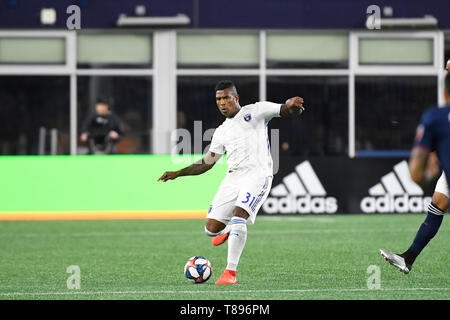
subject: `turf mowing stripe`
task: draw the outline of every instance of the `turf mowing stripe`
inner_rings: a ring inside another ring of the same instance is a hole
[[[312,222],[327,223],[335,223],[337,218],[333,218],[325,216],[303,216],[297,215],[299,216],[279,215],[275,216],[265,215],[261,215],[256,218],[260,221],[280,222],[309,222],[314,221]]]
[[[206,211],[198,210],[178,210],[174,211],[146,210],[132,210],[130,211],[44,211],[36,211],[0,212],[0,221],[38,221],[61,220],[129,220],[152,219],[156,219],[160,220],[167,219],[202,219],[206,218]],[[298,216],[289,217],[261,216],[260,220],[281,221],[306,221],[311,219],[311,217],[296,217]],[[319,217],[313,217],[319,222],[335,222],[335,220],[331,218]]]
[[[151,219],[202,219],[206,218],[206,211],[198,210],[159,211],[151,210],[147,211],[145,210],[139,211],[63,211],[43,212],[39,211],[17,212],[0,212],[0,221],[25,221],[30,220],[37,221],[60,220],[128,220]]]
[[[178,290],[165,290],[143,291],[101,291],[85,292],[81,291],[59,292],[22,292],[0,293],[0,296],[37,296],[60,295],[105,295],[109,294],[114,295],[139,294],[202,294],[211,293],[216,294],[239,293],[300,293],[345,291],[346,292],[363,292],[361,291],[369,292],[392,291],[448,291],[450,288],[388,288],[384,289],[350,288],[331,288],[329,289],[277,289],[269,290],[271,289],[259,290]]]
[[[188,230],[190,231],[184,231],[181,235],[179,231],[141,231],[107,232],[65,233],[10,233],[4,232],[0,233],[0,238],[5,238],[12,237],[16,238],[23,237],[76,237],[105,237],[112,236],[110,237],[125,236],[158,236],[167,235],[176,236],[197,235],[205,233],[202,228],[200,231]],[[340,229],[325,229],[317,230],[313,229],[293,230],[257,230],[251,231],[251,235],[278,235],[301,234],[313,234],[336,233],[357,233],[374,234],[390,232],[403,233],[410,233],[418,230],[411,228],[410,229],[394,230],[383,230],[361,229],[344,230]],[[441,228],[442,232],[450,231],[448,228]]]

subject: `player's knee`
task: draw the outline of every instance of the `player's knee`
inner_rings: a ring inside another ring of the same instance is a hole
[[[207,219],[205,226],[205,232],[207,235],[212,237],[217,235],[219,232],[225,228],[225,224],[213,219]]]
[[[247,219],[249,218],[249,214],[243,208],[236,206],[233,210],[233,216],[245,219]]]
[[[432,197],[432,203],[436,206],[441,210],[445,212],[448,208],[448,198],[443,194],[439,192],[434,192],[433,196]]]

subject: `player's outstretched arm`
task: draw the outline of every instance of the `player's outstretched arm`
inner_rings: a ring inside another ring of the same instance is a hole
[[[192,175],[198,175],[210,170],[222,155],[213,153],[209,151],[203,158],[189,166],[177,171],[169,171],[164,173],[157,181],[162,181],[164,182],[168,180],[172,180],[177,178],[181,176]]]
[[[283,104],[280,111],[280,115],[283,117],[291,117],[300,115],[305,109],[303,106],[303,98],[299,97],[293,97],[287,100],[286,100],[285,104]]]
[[[410,158],[409,163],[409,169],[412,180],[417,183],[420,184],[426,180],[426,170],[427,162],[430,152],[420,147],[417,146],[412,149]]]

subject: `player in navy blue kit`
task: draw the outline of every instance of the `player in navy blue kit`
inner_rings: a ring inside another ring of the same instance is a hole
[[[445,86],[444,95],[447,106],[443,107],[434,107],[427,110],[422,116],[416,131],[414,146],[412,150],[409,165],[411,177],[416,183],[422,183],[425,179],[427,162],[431,152],[436,152],[442,169],[446,176],[450,178],[450,73],[447,73],[445,80]],[[379,249],[381,254],[385,260],[406,274],[410,272],[413,264],[417,257],[434,236],[437,234],[443,219],[445,211],[432,201],[429,206],[427,216],[425,220],[420,227],[410,247],[403,254],[395,254],[383,249]],[[450,59],[447,63],[447,70],[450,70]]]

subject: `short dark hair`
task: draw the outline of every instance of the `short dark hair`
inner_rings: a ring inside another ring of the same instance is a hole
[[[215,87],[215,91],[228,89],[233,88],[237,95],[237,90],[235,85],[232,81],[228,80],[222,80],[218,82]]]
[[[109,108],[110,104],[107,98],[102,97],[100,99],[99,97],[96,101],[96,104],[103,104],[108,106]]]

